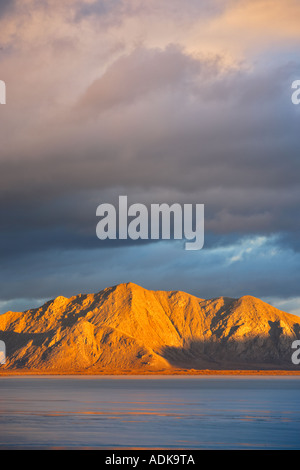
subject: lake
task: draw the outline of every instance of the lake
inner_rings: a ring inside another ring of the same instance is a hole
[[[122,376],[0,376],[0,449],[126,449],[130,448],[163,449],[288,449],[300,449],[300,377],[197,376],[193,377],[163,376]]]

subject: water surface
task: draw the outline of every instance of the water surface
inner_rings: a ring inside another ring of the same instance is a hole
[[[0,448],[17,448],[109,449],[138,448],[161,449],[300,449],[300,377],[226,377],[222,376],[174,377],[90,377],[86,376],[58,377],[47,376],[41,377],[7,376],[0,378]]]

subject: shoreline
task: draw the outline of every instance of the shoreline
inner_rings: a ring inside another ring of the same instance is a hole
[[[54,370],[23,370],[19,369],[11,370],[0,370],[0,376],[63,376],[70,377],[74,376],[95,377],[100,376],[112,377],[116,376],[124,378],[136,376],[141,377],[145,376],[150,377],[185,377],[208,376],[290,376],[300,376],[300,370],[267,370],[259,369],[247,370],[243,369],[237,370],[199,370],[191,369],[187,370],[183,369],[169,370],[157,370],[149,371],[133,370],[129,371],[115,370],[87,371],[74,370],[70,371]]]

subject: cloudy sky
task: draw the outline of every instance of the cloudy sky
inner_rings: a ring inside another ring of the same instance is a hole
[[[182,290],[201,297],[254,295],[286,311],[300,315],[300,107],[291,103],[291,83],[300,77],[300,4],[298,0],[143,0],[0,0],[0,79],[6,81],[7,105],[0,105],[0,312],[31,308],[59,295],[71,296],[79,293],[96,292],[111,285],[131,281],[150,289]],[[100,241],[96,235],[96,207],[102,203],[116,203],[119,195],[127,195],[130,203],[205,203],[205,245],[201,251],[185,251],[183,241]]]

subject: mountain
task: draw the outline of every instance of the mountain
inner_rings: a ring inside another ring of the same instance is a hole
[[[20,312],[8,312],[0,316],[0,339],[6,343],[7,362],[0,368],[7,369],[70,372],[89,372],[118,371],[124,373],[132,371],[167,371],[171,369],[293,369],[291,343],[300,336],[300,318],[282,311],[254,297],[244,296],[238,299],[223,297],[206,300],[178,291],[150,291],[130,282],[105,289],[96,294],[82,294],[69,298],[60,296],[38,308]]]

